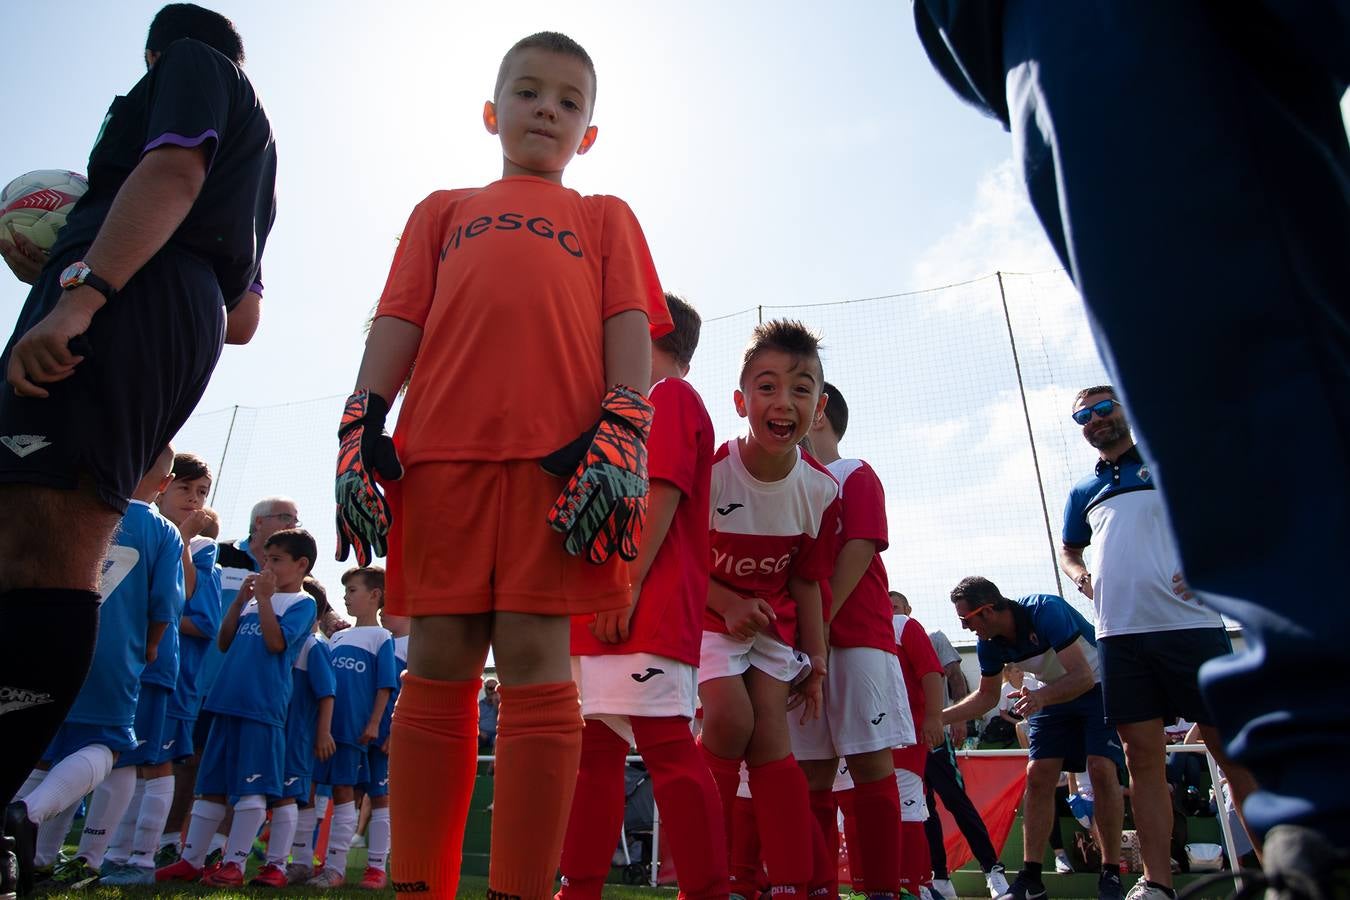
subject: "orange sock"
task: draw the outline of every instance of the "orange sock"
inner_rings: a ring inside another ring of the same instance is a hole
[[[547,900],[551,898],[578,772],[583,726],[576,683],[499,686],[501,699],[496,746],[496,767],[488,896],[500,900]]]
[[[413,790],[394,790],[390,797],[392,845],[389,867],[396,893],[422,898],[454,898],[458,888],[464,829],[474,782],[477,751],[477,695],[481,681],[439,682],[405,674],[392,722],[390,746],[390,776],[392,783],[415,786]]]

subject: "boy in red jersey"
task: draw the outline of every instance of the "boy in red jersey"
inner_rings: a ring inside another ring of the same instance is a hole
[[[812,877],[816,843],[806,780],[792,755],[788,731],[789,694],[795,684],[799,693],[791,705],[804,707],[793,716],[818,716],[826,653],[820,584],[833,570],[833,540],[838,514],[838,485],[826,471],[797,448],[825,403],[818,338],[800,323],[781,320],[759,324],[745,353],[735,401],[737,412],[748,421],[748,434],[723,444],[714,458],[710,501],[712,568],[700,661],[699,688],[704,710],[703,750],[728,816],[734,804],[742,758],[746,762],[764,859],[775,896],[802,897]]]
[[[710,477],[714,445],[712,424],[697,392],[685,382],[702,323],[696,311],[678,296],[664,295],[676,329],[653,343],[651,400],[656,409],[649,444],[650,491],[646,525],[638,559],[632,564],[633,605],[572,620],[573,673],[581,687],[584,726],[581,762],[562,859],[561,900],[599,899],[624,817],[624,758],[633,741],[648,767],[661,817],[663,843],[669,840],[682,898],[725,898],[728,892],[727,849],[720,799],[688,726],[695,709],[697,670],[708,587]]]
[[[580,754],[582,721],[569,666],[569,616],[625,607],[630,601],[630,569],[610,553],[635,558],[647,491],[644,442],[650,423],[651,342],[671,324],[644,236],[630,209],[616,197],[579,195],[561,185],[564,166],[594,143],[595,69],[584,49],[566,36],[545,32],[520,40],[505,56],[482,120],[503,146],[503,178],[483,188],[435,192],[415,208],[402,235],[342,424],[338,471],[340,559],[353,544],[361,565],[388,546],[389,612],[412,616],[407,667],[390,734],[390,781],[419,788],[392,793],[391,881],[399,894],[454,897],[477,750],[477,691],[490,644],[501,681],[489,896],[531,898],[551,897]],[[382,434],[388,403],[412,371],[394,439]],[[393,481],[393,513],[374,481],[374,474]]]
[[[834,788],[840,756],[846,759],[853,784],[851,800],[858,821],[856,854],[862,863],[862,877],[852,879],[871,898],[894,898],[900,890],[900,801],[892,761],[892,748],[915,744],[915,731],[896,653],[886,572],[880,556],[888,541],[884,490],[875,472],[862,460],[841,458],[838,446],[848,427],[848,405],[837,387],[826,382],[824,414],[817,418],[810,431],[811,452],[840,484],[840,528],[834,542],[836,560],[826,596],[830,674],[824,681],[824,711],[816,721],[790,721],[793,752],[807,776],[813,810],[827,844],[826,867],[837,858],[837,824]]]

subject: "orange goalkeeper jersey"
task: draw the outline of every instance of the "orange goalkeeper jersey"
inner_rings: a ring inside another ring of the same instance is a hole
[[[586,196],[542,178],[515,175],[482,188],[434,192],[414,209],[402,236],[376,314],[405,320],[424,329],[414,371],[396,427],[401,459],[408,466],[434,461],[533,459],[549,454],[595,423],[605,391],[604,320],[623,311],[642,310],[649,318],[653,338],[672,328],[659,281],[640,225],[624,201],[607,195]]]

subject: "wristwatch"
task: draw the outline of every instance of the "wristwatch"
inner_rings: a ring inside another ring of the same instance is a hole
[[[107,281],[95,274],[84,261],[76,261],[63,270],[59,278],[59,283],[63,290],[70,290],[82,286],[88,286],[99,292],[108,300],[112,301],[115,291]]]

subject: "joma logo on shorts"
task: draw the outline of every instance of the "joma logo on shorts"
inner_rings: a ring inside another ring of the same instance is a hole
[[[761,559],[744,558],[736,559],[728,553],[714,548],[712,554],[712,566],[714,570],[719,570],[730,576],[747,576],[755,574],[769,575],[783,572],[789,565],[795,553],[795,549],[778,557],[765,557]]]

